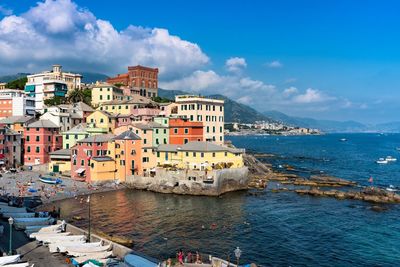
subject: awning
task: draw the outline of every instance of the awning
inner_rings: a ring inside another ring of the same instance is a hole
[[[79,174],[82,174],[85,170],[85,168],[80,168],[75,171],[75,172]]]

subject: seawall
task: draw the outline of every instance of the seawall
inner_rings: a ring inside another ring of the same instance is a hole
[[[156,173],[153,177],[133,176],[129,176],[126,181],[127,186],[132,188],[146,190],[163,193],[169,193],[191,195],[216,196],[233,191],[244,190],[248,188],[249,179],[247,166],[241,168],[223,169],[219,170],[205,171],[185,170],[169,171],[159,168],[156,169]]]

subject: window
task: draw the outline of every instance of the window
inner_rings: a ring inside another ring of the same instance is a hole
[[[193,157],[196,157],[196,152],[193,152]]]
[[[36,151],[35,149],[36,153],[38,153],[40,152],[40,147],[36,147]]]
[[[147,157],[143,157],[142,160],[142,162],[146,163],[144,162],[149,162],[149,158]]]
[[[147,153],[147,149],[142,150],[145,152],[143,153]]]
[[[216,153],[214,151],[212,154],[212,157],[215,157],[216,155]]]
[[[100,120],[100,123],[104,123],[104,119],[102,117]]]
[[[156,143],[158,146],[159,142],[158,137],[156,140]]]
[[[220,130],[221,134],[223,132],[222,127],[221,125]]]
[[[163,140],[164,144],[167,144],[167,139],[165,137]]]
[[[178,134],[178,128],[174,128],[174,134]]]
[[[70,135],[66,134],[66,140],[69,140],[69,136]]]
[[[189,140],[186,138],[184,140],[184,144],[188,143]]]
[[[213,126],[213,133],[215,133],[215,126]]]
[[[204,153],[202,151],[201,153],[201,157],[203,158],[204,157]]]
[[[73,165],[76,165],[76,159],[73,160]]]
[[[159,129],[156,129],[156,134],[160,133],[159,132]]]
[[[187,128],[185,128],[184,131],[185,134],[188,134],[189,133],[189,129]]]
[[[39,131],[39,128],[36,128],[36,131]]]
[[[146,144],[147,144],[147,139],[143,139],[143,143]]]
[[[157,152],[157,157],[160,157],[160,152]]]
[[[206,132],[209,133],[209,126],[207,126]]]
[[[84,166],[84,160],[81,160],[81,166]]]
[[[27,136],[26,139],[27,142],[31,141],[30,140],[30,136]]]
[[[228,153],[226,151],[224,154],[226,158]]]
[[[67,142],[66,147],[66,149],[69,149],[69,144]]]
[[[167,130],[165,128],[163,132],[164,132],[165,135],[167,132]]]
[[[27,146],[27,152],[30,152],[31,151],[30,146]]]
[[[120,164],[121,166],[125,166],[125,160],[120,160]]]
[[[193,115],[190,115],[190,121],[191,121],[195,120],[193,119]]]
[[[188,157],[189,156],[189,152],[185,152],[185,156]]]

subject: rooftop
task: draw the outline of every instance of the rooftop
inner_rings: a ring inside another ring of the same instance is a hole
[[[242,153],[245,151],[244,150],[232,148],[225,146],[216,145],[216,144],[209,142],[199,141],[195,141],[193,142],[189,142],[183,145],[179,145],[165,144],[159,145],[157,150],[159,151],[168,152],[187,151],[202,152],[225,152],[238,153]]]
[[[90,159],[96,161],[100,162],[109,161],[114,161],[111,157],[105,156],[101,156],[103,157],[93,157]]]
[[[97,135],[94,135],[84,139],[77,141],[79,143],[93,143],[98,142],[102,143],[107,142],[113,139],[116,136],[113,134],[101,134]]]
[[[137,95],[133,95],[131,99],[127,100],[113,100],[101,103],[101,106],[106,105],[117,105],[136,104],[145,104],[156,103],[151,100],[151,99]]]
[[[71,154],[71,150],[69,149],[59,149],[61,150],[57,150],[49,153],[49,155],[67,156],[70,156]]]
[[[117,136],[112,139],[114,140],[140,140],[141,138],[132,131],[130,130],[128,130],[124,132]]]
[[[87,132],[86,130],[87,124],[85,123],[81,123],[77,125],[68,131],[64,132],[66,134],[85,133]]]
[[[32,128],[61,128],[49,120],[39,120],[37,121],[32,123],[28,125],[27,126],[27,127]]]
[[[150,122],[148,123],[133,123],[132,126],[133,126],[140,129],[145,130],[150,130],[156,128],[168,128],[168,126],[163,125],[159,123],[154,122]]]
[[[29,116],[11,116],[6,118],[5,118],[1,120],[0,121],[1,124],[10,124],[21,123],[25,123],[33,119],[33,117]]]

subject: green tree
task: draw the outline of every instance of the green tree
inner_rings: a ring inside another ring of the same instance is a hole
[[[6,88],[15,89],[25,90],[24,89],[27,82],[27,77],[23,77],[16,80],[11,81],[7,83]]]
[[[44,104],[47,106],[52,106],[59,105],[65,103],[65,98],[63,97],[57,96],[55,96],[52,98],[44,100]]]
[[[71,91],[70,91],[67,96],[67,102],[73,104],[71,103],[83,102],[89,105],[91,105],[91,97],[92,93],[91,89],[75,89]]]
[[[173,101],[167,98],[162,97],[158,96],[154,97],[152,97],[152,99],[154,102],[161,103],[168,103],[173,102]]]

